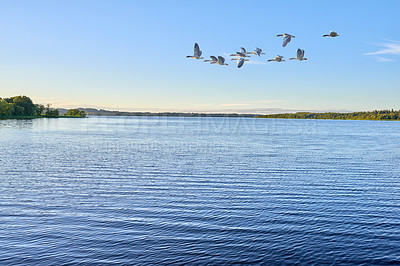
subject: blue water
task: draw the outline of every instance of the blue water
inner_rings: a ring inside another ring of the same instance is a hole
[[[242,118],[94,117],[85,119],[0,120],[0,264],[52,265],[71,264],[208,264],[213,265],[238,263],[271,264],[341,264],[379,264],[400,263],[400,123],[379,121],[277,120]]]

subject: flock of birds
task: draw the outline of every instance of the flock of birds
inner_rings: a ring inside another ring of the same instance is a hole
[[[256,47],[252,52],[247,52],[245,48],[241,47],[241,51],[228,55],[234,57],[230,60],[237,60],[237,67],[240,68],[244,65],[245,61],[249,61],[248,57],[252,57],[249,55],[256,55],[260,56],[265,54],[261,49]],[[221,56],[215,57],[217,56],[210,56],[211,59],[204,60],[204,62],[210,62],[210,64],[225,65],[229,65],[225,62],[225,58]],[[194,54],[186,57],[186,58],[203,59],[205,58],[201,57],[202,53],[197,43],[195,43],[194,48]],[[283,37],[282,47],[286,47],[289,42],[290,42],[292,38],[295,38],[295,36],[285,33],[283,34],[278,34],[277,37]],[[297,51],[297,57],[293,58],[289,58],[289,60],[297,60],[302,61],[308,59],[304,57],[305,51],[299,48]],[[285,61],[283,56],[278,55],[273,59],[269,59],[268,62],[272,61],[281,62]],[[335,37],[340,36],[335,32],[330,30],[330,33],[322,36],[325,37]]]

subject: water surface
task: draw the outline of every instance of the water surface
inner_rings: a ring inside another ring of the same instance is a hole
[[[78,264],[213,264],[250,263],[258,264],[321,263],[376,264],[400,263],[400,122],[367,121],[291,120],[238,118],[120,117],[93,117],[86,119],[62,119],[0,120],[0,264],[39,264],[43,265]]]

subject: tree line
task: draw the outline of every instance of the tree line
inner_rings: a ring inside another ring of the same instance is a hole
[[[400,111],[392,110],[378,110],[366,112],[339,113],[332,112],[322,113],[300,112],[294,113],[276,114],[257,116],[259,118],[271,118],[294,119],[327,119],[350,120],[400,120]]]
[[[50,104],[45,105],[39,104],[34,104],[32,100],[26,96],[16,96],[8,98],[0,98],[0,118],[27,117],[58,117],[59,113],[58,109],[51,108]],[[67,111],[66,115],[69,116],[85,117],[86,113],[77,109],[72,109]]]

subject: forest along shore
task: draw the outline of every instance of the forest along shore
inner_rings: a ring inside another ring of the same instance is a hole
[[[8,98],[0,98],[0,119],[24,119],[47,118],[69,118],[86,117],[86,113],[82,110],[74,109],[66,110],[61,116],[58,109],[51,108],[51,104],[48,104],[45,106],[41,104],[34,104],[30,98],[26,96],[16,96]]]
[[[324,113],[299,112],[295,113],[273,114],[267,115],[256,116],[256,118],[285,119],[320,119],[343,120],[392,120],[397,121],[395,120],[400,120],[400,111],[396,111],[392,109],[393,110],[387,110],[364,112],[340,113],[328,112]]]

